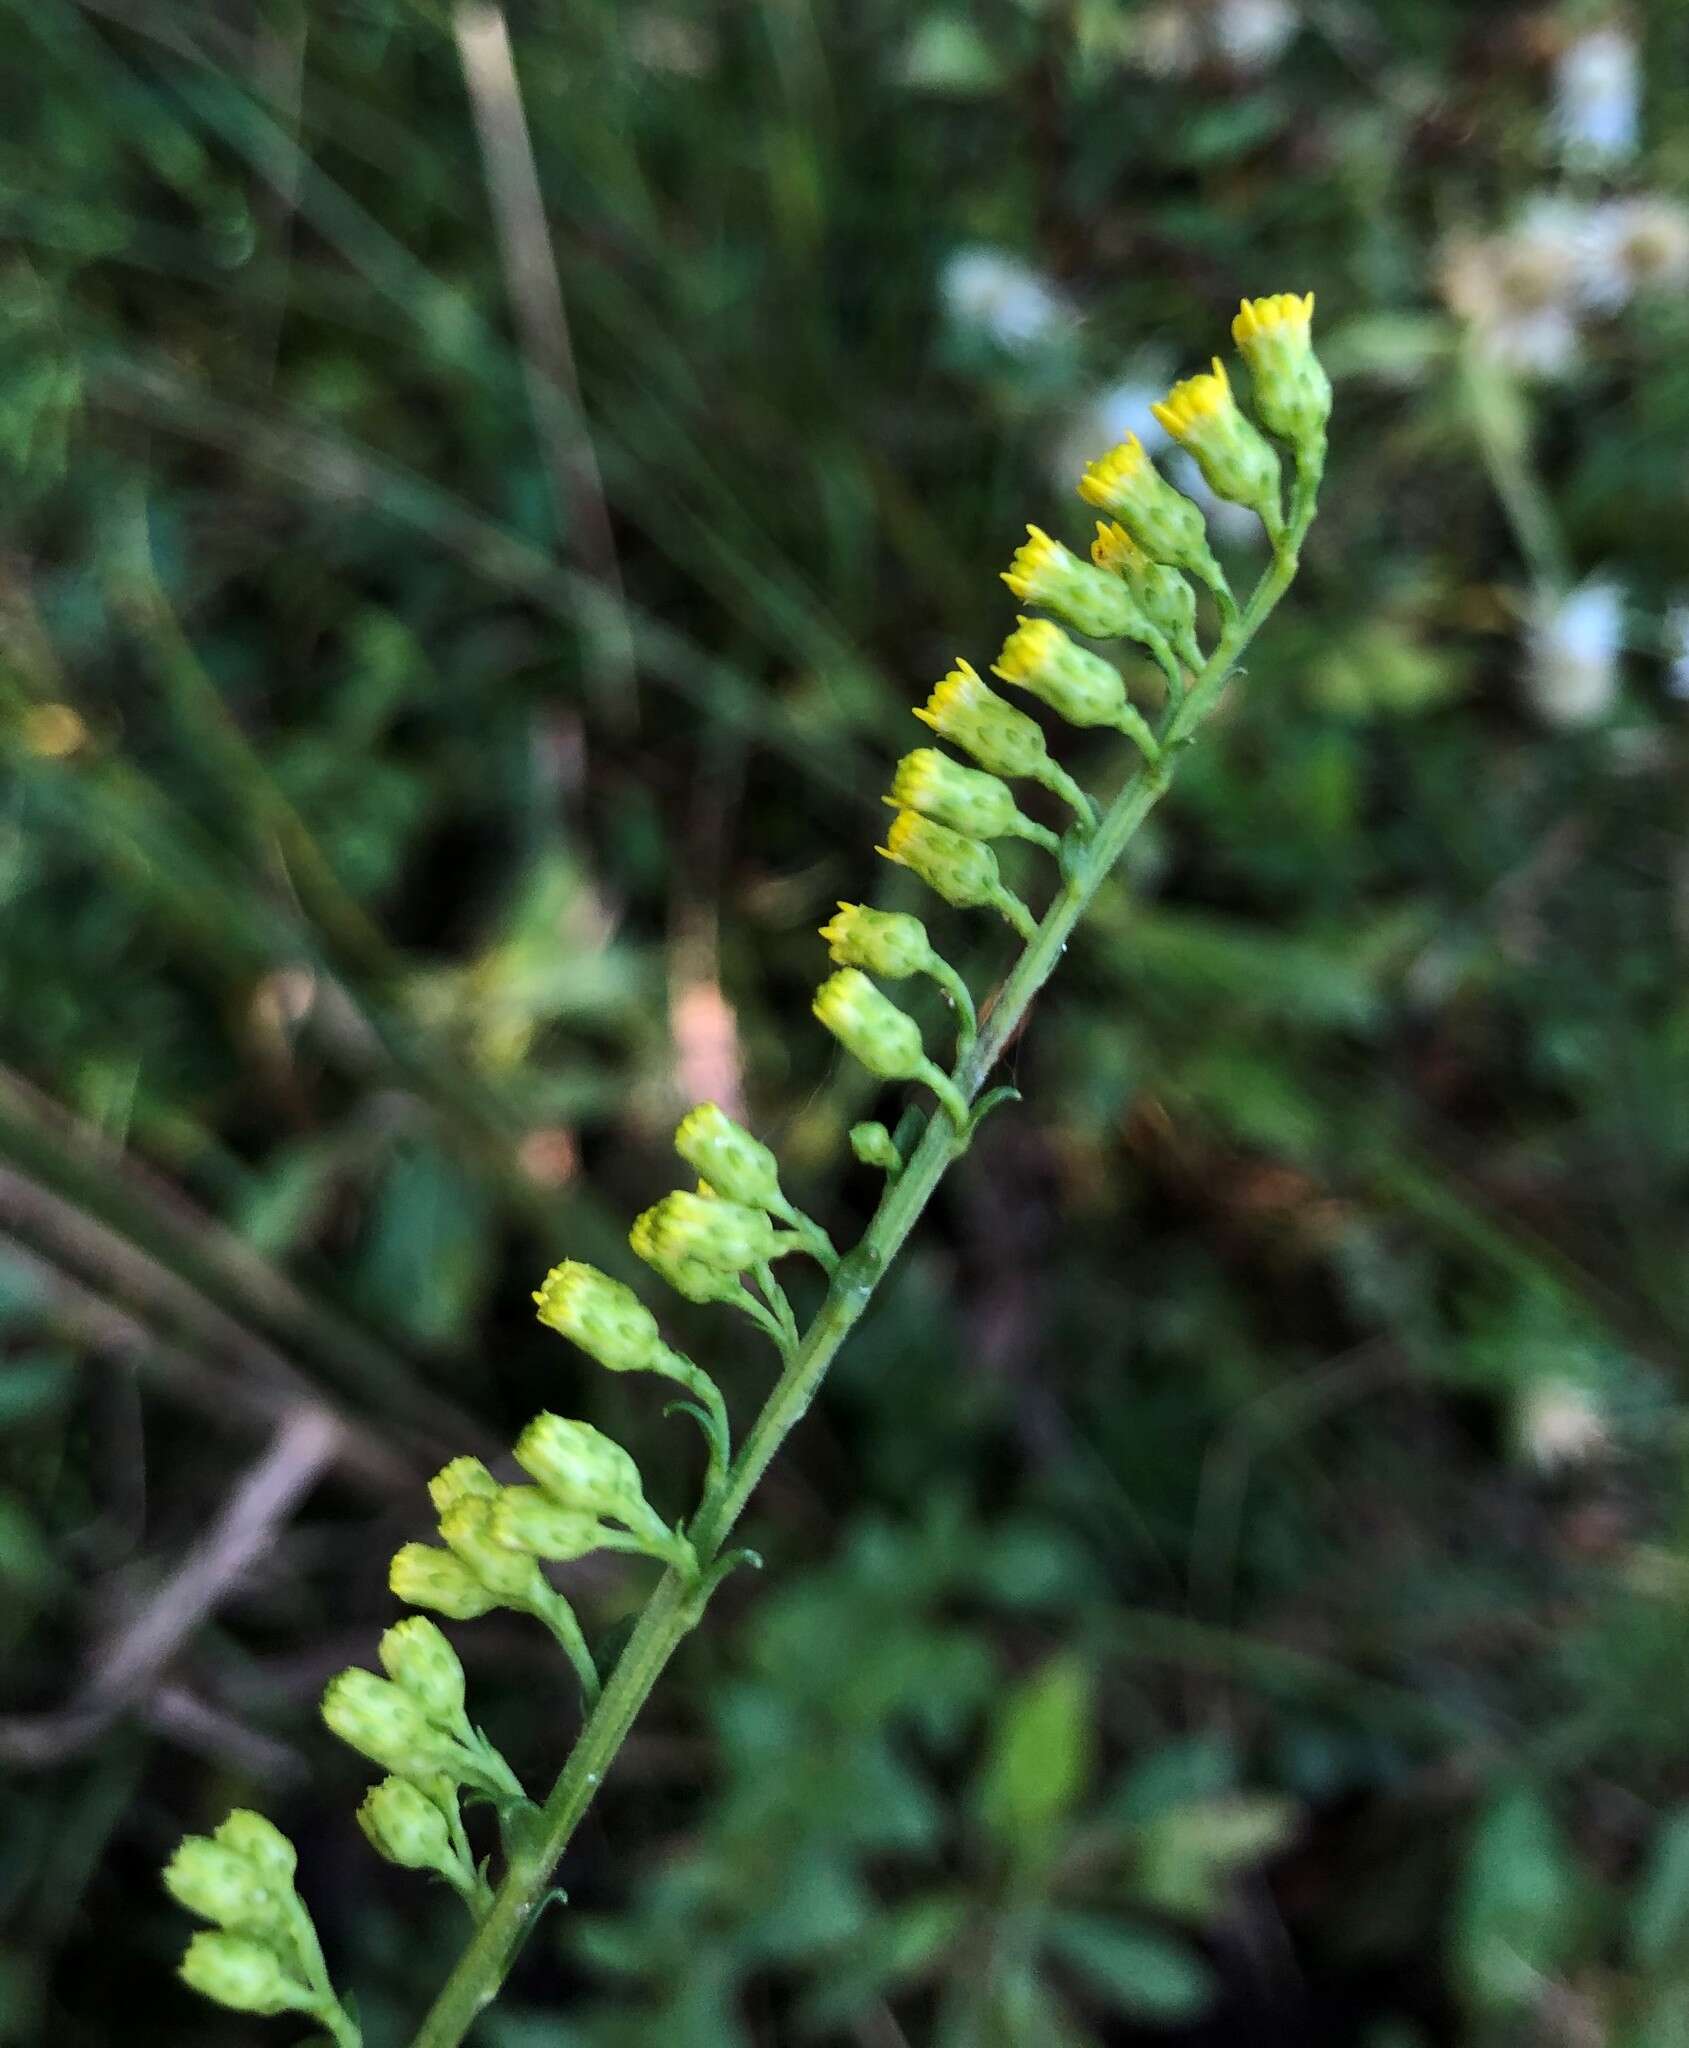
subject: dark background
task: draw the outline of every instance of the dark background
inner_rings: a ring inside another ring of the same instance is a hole
[[[375,2045],[406,2040],[462,1937],[450,1897],[374,1860],[352,1823],[367,1772],[314,1718],[320,1687],[392,1618],[384,1561],[429,1524],[422,1480],[454,1452],[497,1454],[536,1407],[585,1414],[629,1443],[671,1514],[695,1484],[693,1441],[648,1382],[610,1381],[532,1321],[528,1291],[565,1254],[629,1271],[626,1222],[679,1178],[667,1136],[693,1099],[740,1103],[804,1204],[849,1238],[875,1197],[845,1130],[896,1108],[808,1017],[835,898],[929,907],[870,852],[909,711],[959,651],[984,665],[1012,616],[997,575],[1029,518],[1081,541],[1075,473],[1225,341],[1239,294],[1312,288],[1337,396],[1329,486],[1300,581],[1013,1054],[1022,1092],[952,1178],[745,1524],[770,1569],[732,1582],[641,1720],[485,2041],[489,2048],[1186,2042],[1242,2048],[1678,2048],[1689,2039],[1689,1543],[1684,1494],[1689,866],[1683,807],[1689,582],[1689,41],[1679,9],[1082,0],[573,0],[490,15],[435,4],[9,0],[0,106],[0,1328],[1,2040],[63,2047],[295,2038],[193,2001],[170,1976],[188,1927],[156,1879],[179,1834],[255,1803],[298,1839],[304,1889]],[[575,1725],[560,1659],[508,1615],[457,1629],[478,1717],[541,1788]],[[752,1412],[773,1360],[732,1316],[663,1302],[664,1325]],[[590,1564],[563,1575],[596,1642],[611,1642],[650,1574]],[[933,932],[984,988],[1010,957],[1000,929],[938,909]],[[1111,788],[1124,746],[1051,730],[1076,774]],[[1238,580],[1261,560],[1236,515],[1217,529]]]

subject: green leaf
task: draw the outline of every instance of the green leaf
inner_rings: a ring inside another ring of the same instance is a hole
[[[1456,1982],[1468,2005],[1478,2012],[1503,2013],[1535,2006],[1546,1984],[1561,1974],[1568,1962],[1575,1929],[1578,1877],[1554,1820],[1540,1794],[1529,1788],[1502,1793],[1485,1811],[1476,1828],[1456,1906],[1451,1963]]]
[[[1022,1847],[1029,1837],[1043,1836],[1070,1814],[1089,1781],[1092,1758],[1093,1685],[1089,1672],[1076,1657],[1060,1656],[1020,1683],[1010,1694],[1000,1714],[977,1794],[979,1815],[987,1828],[1007,1847]]]
[[[1655,1973],[1670,1961],[1682,1961],[1689,1946],[1689,1807],[1681,1807],[1664,1822],[1655,1843],[1649,1866],[1639,1885],[1631,1909],[1630,1946],[1638,1965]]]
[[[1206,1965],[1180,1941],[1145,1927],[1078,1912],[1053,1913],[1044,1924],[1049,1948],[1077,1970],[1115,2009],[1172,2023],[1190,2019],[1201,2013],[1213,1995],[1213,1979]]]

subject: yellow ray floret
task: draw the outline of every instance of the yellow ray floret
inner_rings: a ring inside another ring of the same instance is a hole
[[[1235,406],[1227,373],[1220,359],[1214,357],[1212,373],[1199,373],[1174,385],[1166,399],[1151,406],[1152,413],[1171,437],[1182,441],[1205,424],[1222,416]]]
[[[1066,576],[1074,561],[1071,552],[1037,526],[1028,524],[1029,539],[1015,553],[1008,571],[1001,572],[1002,579],[1016,596],[1024,600],[1039,601],[1039,592],[1049,590],[1051,578]]]
[[[1285,329],[1301,330],[1300,339],[1307,339],[1315,304],[1315,294],[1311,291],[1304,294],[1280,293],[1256,300],[1244,299],[1232,323],[1233,338],[1241,348],[1257,339],[1270,336]]]
[[[1129,434],[1122,443],[1107,454],[1088,463],[1078,485],[1079,494],[1090,504],[1106,508],[1117,495],[1128,489],[1148,465],[1148,458],[1138,438]]]

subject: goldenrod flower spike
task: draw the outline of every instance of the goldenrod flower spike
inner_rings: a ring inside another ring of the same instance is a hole
[[[1215,356],[1211,371],[1197,374],[1174,385],[1167,398],[1151,408],[1162,427],[1194,457],[1211,487],[1221,496],[1255,510],[1276,545],[1283,531],[1279,459],[1267,441],[1238,408],[1224,365]]]
[[[1300,455],[1315,450],[1323,441],[1332,401],[1330,380],[1313,350],[1311,336],[1314,293],[1282,293],[1256,300],[1244,299],[1232,324],[1233,336],[1250,372],[1256,409],[1271,431],[1292,444]]]
[[[1202,512],[1161,476],[1136,436],[1130,436],[1113,450],[1087,465],[1078,485],[1079,496],[1120,523],[1152,560],[1193,573],[1229,605],[1229,586],[1209,546]]]

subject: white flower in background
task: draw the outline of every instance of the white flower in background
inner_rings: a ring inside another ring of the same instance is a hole
[[[1297,9],[1289,0],[1218,0],[1213,11],[1211,33],[1219,53],[1237,70],[1258,72],[1266,69],[1273,63],[1296,34],[1301,24]]]
[[[1517,1401],[1514,1418],[1517,1441],[1525,1456],[1543,1473],[1552,1473],[1591,1462],[1611,1450],[1611,1434],[1598,1404],[1589,1389],[1567,1378],[1547,1377],[1527,1387]]]
[[[651,72],[686,78],[703,78],[715,69],[719,52],[712,30],[701,24],[686,19],[678,12],[653,7],[633,17],[626,26],[626,47],[634,62]]]
[[[1662,652],[1667,665],[1666,688],[1669,695],[1680,700],[1689,701],[1689,602],[1679,601],[1667,610],[1661,625]]]
[[[951,319],[962,327],[984,335],[1006,352],[1026,355],[1072,327],[1076,317],[1072,303],[1048,279],[1005,250],[976,245],[954,251],[945,262],[940,279],[941,296]]]
[[[1592,167],[1613,166],[1634,158],[1639,144],[1640,85],[1638,48],[1631,33],[1616,23],[1606,23],[1573,38],[1562,51],[1555,69],[1551,133],[1566,160]]]
[[[1563,375],[1575,365],[1581,344],[1577,314],[1589,261],[1589,209],[1543,194],[1529,203],[1513,227],[1501,235],[1457,238],[1445,247],[1438,281],[1447,304],[1471,328],[1481,347],[1494,361],[1523,376],[1551,378]]]
[[[1571,729],[1600,720],[1614,707],[1619,685],[1619,660],[1623,639],[1623,589],[1615,581],[1593,578],[1561,598],[1546,594],[1539,599],[1528,636],[1523,692],[1531,707],[1546,725]]]
[[[1152,77],[1169,78],[1189,76],[1197,67],[1202,57],[1202,41],[1192,9],[1176,0],[1171,4],[1147,8],[1130,21],[1128,49],[1131,61]]]
[[[1603,202],[1589,210],[1584,231],[1579,290],[1588,306],[1605,313],[1620,310],[1634,295],[1682,289],[1689,285],[1689,208],[1664,196],[1646,194]]]

